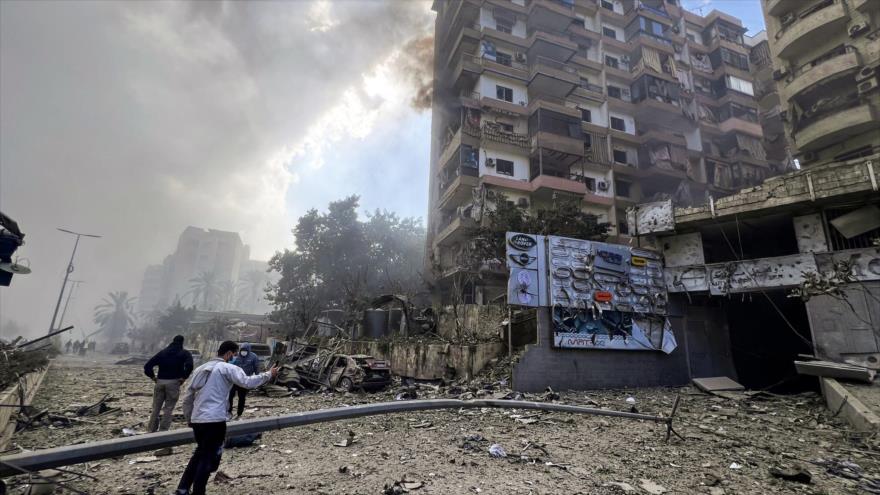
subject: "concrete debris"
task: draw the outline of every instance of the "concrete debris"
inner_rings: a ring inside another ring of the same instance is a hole
[[[667,489],[651,480],[647,479],[640,479],[640,487],[646,492],[652,495],[661,495],[667,492]]]
[[[743,386],[735,381],[727,377],[710,377],[706,378],[694,378],[692,381],[696,387],[705,392],[710,393],[721,391],[739,391],[744,390]]]
[[[488,451],[491,457],[496,458],[504,458],[508,456],[505,450],[501,445],[497,444],[493,444],[489,447]]]
[[[812,360],[814,361],[794,361],[796,369],[799,374],[849,380],[859,381],[869,383],[873,382],[876,372],[873,370],[863,367],[826,361]]]
[[[701,393],[695,387],[638,389],[637,406],[646,414],[666,414],[676,393],[684,396],[675,421],[686,441],[663,442],[658,426],[605,418],[520,410],[470,409],[415,412],[352,419],[264,433],[258,454],[256,446],[225,454],[217,493],[478,493],[588,493],[651,494],[640,481],[647,480],[671,493],[731,494],[736,493],[847,493],[872,484],[880,471],[880,438],[865,436],[854,437],[815,392],[784,396],[738,392],[727,399]],[[71,410],[70,418],[85,419],[60,428],[30,428],[17,433],[11,445],[34,449],[117,438],[123,428],[140,431],[151,402],[152,383],[143,377],[140,365],[122,366],[64,357],[53,364],[30,412]],[[389,401],[404,389],[416,391],[420,399],[449,398],[480,392],[487,398],[514,399],[508,383],[487,374],[468,380],[423,383],[413,381],[375,393],[306,390],[298,397],[276,397],[254,394],[243,419]],[[140,455],[158,460],[129,465],[132,456],[89,463],[87,472],[99,480],[72,482],[73,487],[91,493],[172,493],[192,446],[187,444],[166,457],[152,451]],[[562,403],[620,411],[629,410],[626,398],[635,395],[632,391],[611,390],[588,392],[555,391]],[[67,397],[90,407],[111,390],[118,400],[107,404],[121,409],[115,416],[75,416]],[[771,468],[792,469],[798,459],[820,459],[809,466],[813,472],[810,485],[772,475]],[[507,457],[493,458],[487,453],[494,444],[502,447]],[[182,417],[175,414],[171,429],[186,428]],[[522,400],[541,401],[544,393],[520,395]],[[26,476],[8,478],[21,485]],[[733,462],[743,467],[735,471],[728,468]],[[420,488],[407,487],[406,483],[423,483]]]
[[[813,475],[807,470],[801,467],[787,468],[771,467],[769,472],[773,477],[789,481],[807,484],[810,484]]]

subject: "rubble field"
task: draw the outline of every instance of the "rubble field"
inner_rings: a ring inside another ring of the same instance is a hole
[[[520,410],[490,409],[391,414],[268,432],[252,446],[226,449],[217,479],[209,481],[210,494],[371,494],[394,493],[437,494],[556,494],[679,493],[736,494],[799,493],[807,494],[880,493],[880,443],[871,435],[855,433],[825,408],[820,395],[729,394],[728,398],[705,394],[692,387],[677,388],[558,393],[558,402],[627,411],[634,406],[640,413],[668,415],[677,394],[683,398],[674,425],[685,441],[674,438],[665,444],[665,425],[627,419]],[[120,437],[124,428],[143,432],[150,410],[152,384],[137,365],[116,365],[102,357],[64,357],[55,360],[33,405],[60,415],[97,402],[108,393],[110,413],[97,416],[67,415],[78,420],[40,424],[15,435],[9,447],[36,449]],[[175,447],[170,455],[156,456],[149,452],[66,467],[98,479],[74,479],[69,485],[91,494],[171,494],[194,446]],[[303,392],[300,396],[270,397],[251,391],[245,418],[393,400],[402,392],[400,385],[378,393]],[[419,398],[498,397],[510,393],[499,384],[475,382],[458,387],[414,386],[407,390]],[[556,394],[526,394],[525,400],[555,400]],[[507,457],[493,457],[490,453],[504,451]],[[172,427],[185,427],[180,416]]]

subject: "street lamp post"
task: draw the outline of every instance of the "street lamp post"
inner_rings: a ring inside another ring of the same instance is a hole
[[[57,300],[49,330],[50,334],[55,328],[55,324],[58,313],[69,276],[74,270],[73,260],[81,237],[85,237],[100,238],[100,235],[96,235],[80,233],[60,228],[56,229],[69,234],[75,235],[76,239],[68,265],[59,295]]]

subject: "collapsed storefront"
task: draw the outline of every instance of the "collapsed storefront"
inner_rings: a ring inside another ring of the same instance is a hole
[[[693,376],[706,376],[707,371],[700,368],[708,361],[732,361],[730,375],[748,387],[793,391],[816,386],[816,380],[797,375],[793,361],[806,356],[871,368],[880,368],[880,217],[876,156],[818,167],[772,178],[760,185],[698,207],[675,207],[669,202],[642,204],[629,211],[629,223],[641,246],[651,246],[664,253],[666,285],[672,301],[678,300],[683,319],[699,314],[706,315],[702,338],[689,328],[685,328],[689,372]],[[698,350],[693,345],[705,347],[704,337],[715,344]]]

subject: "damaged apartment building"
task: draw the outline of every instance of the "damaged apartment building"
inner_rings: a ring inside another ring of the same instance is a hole
[[[701,17],[684,9],[678,0],[436,0],[435,64],[428,243],[438,278],[437,285],[446,300],[453,289],[452,276],[461,272],[458,254],[468,247],[470,230],[481,221],[479,204],[489,190],[503,193],[510,202],[490,208],[534,208],[549,205],[562,195],[581,199],[584,210],[611,224],[611,240],[627,243],[630,238],[625,211],[636,203],[670,198],[682,205],[702,204],[708,196],[720,197],[784,171],[785,154],[769,158],[765,149],[750,55],[741,21],[717,10]],[[478,281],[459,288],[466,302],[486,303],[504,296],[504,273],[501,265],[482,271]]]
[[[762,1],[767,24],[766,38],[753,43],[753,59],[771,57],[770,78],[759,78],[766,86],[761,100],[763,129],[784,129],[785,142],[778,145],[776,153],[792,152],[801,168],[724,197],[711,197],[701,204],[684,205],[668,201],[641,204],[630,210],[630,225],[639,246],[656,248],[664,252],[666,281],[674,317],[682,319],[676,335],[685,343],[692,376],[707,376],[724,372],[754,388],[795,381],[793,361],[806,354],[837,363],[849,363],[876,369],[880,363],[880,135],[878,73],[880,62],[880,2],[851,0]]]

